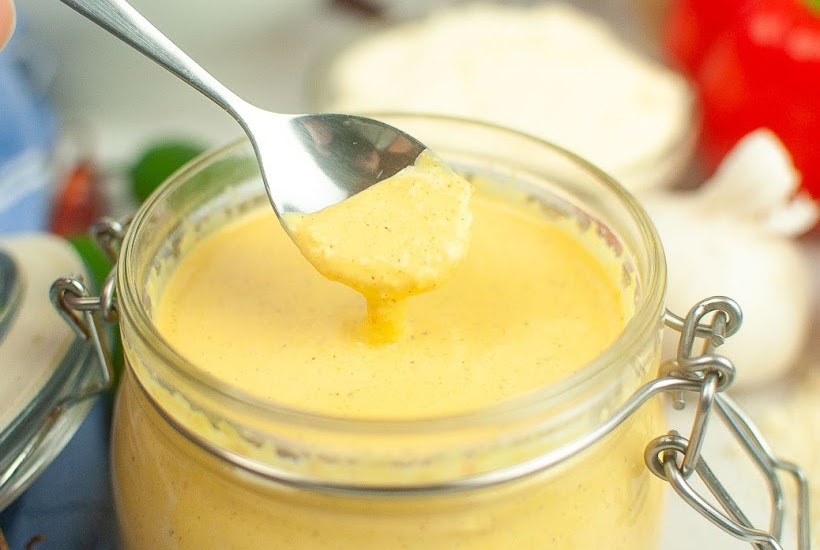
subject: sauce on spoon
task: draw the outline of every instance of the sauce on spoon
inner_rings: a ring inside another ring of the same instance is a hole
[[[463,260],[468,250],[472,217],[470,209],[471,185],[426,149],[418,158],[415,163],[387,179],[341,202],[312,214],[285,213],[283,219],[300,251],[322,275],[357,290],[366,298],[368,311],[366,335],[369,340],[377,342],[396,341],[401,335],[406,321],[406,300],[410,296],[434,289],[448,279]]]

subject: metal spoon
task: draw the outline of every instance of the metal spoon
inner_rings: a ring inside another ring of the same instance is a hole
[[[67,5],[130,45],[198,90],[230,113],[242,126],[253,145],[270,201],[279,217],[288,212],[311,213],[341,201],[411,165],[425,147],[415,139],[390,125],[369,118],[344,114],[282,114],[263,110],[248,103],[229,90],[191,59],[124,0],[60,0]]]

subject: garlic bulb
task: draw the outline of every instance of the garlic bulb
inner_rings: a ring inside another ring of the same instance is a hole
[[[682,316],[700,299],[714,295],[727,295],[739,302],[744,314],[743,327],[719,350],[735,363],[738,373],[735,386],[759,385],[784,373],[796,364],[805,345],[812,309],[810,269],[794,237],[811,228],[818,220],[818,205],[805,195],[795,194],[800,180],[788,153],[775,135],[767,130],[756,130],[740,141],[724,160],[712,178],[697,190],[684,192],[656,192],[638,197],[657,227],[667,256],[668,274],[667,308]],[[664,358],[674,357],[679,335],[669,330],[664,339]]]

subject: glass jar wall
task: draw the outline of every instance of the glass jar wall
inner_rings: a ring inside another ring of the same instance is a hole
[[[573,374],[475,410],[418,418],[367,419],[331,414],[268,399],[212,374],[171,346],[157,326],[158,307],[170,277],[200,241],[267,204],[250,145],[241,141],[200,159],[170,179],[139,211],[123,244],[118,274],[120,324],[128,367],[118,395],[112,451],[117,512],[125,548],[320,548],[497,549],[508,548],[617,549],[656,548],[659,529],[662,485],[642,464],[646,442],[662,432],[661,404],[651,401],[614,431],[587,446],[579,444],[643,383],[656,375],[663,310],[664,277],[663,254],[651,225],[632,199],[601,172],[571,154],[543,142],[496,127],[448,118],[387,115],[379,117],[414,134],[467,177],[489,183],[536,206],[541,215],[594,239],[602,264],[610,265],[629,319],[615,340]]]

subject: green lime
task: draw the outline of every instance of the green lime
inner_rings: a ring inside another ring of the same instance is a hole
[[[94,291],[98,291],[112,268],[112,263],[90,235],[86,234],[82,234],[71,237],[69,240],[70,244],[74,247],[83,260],[89,272],[90,277],[92,278]]]
[[[138,159],[131,170],[132,188],[135,199],[141,203],[164,181],[172,174],[186,163],[205,151],[206,147],[192,142],[180,140],[168,140],[151,145]]]

